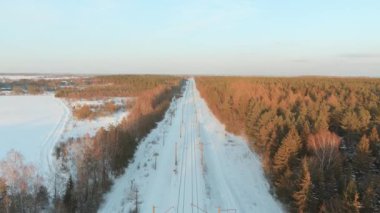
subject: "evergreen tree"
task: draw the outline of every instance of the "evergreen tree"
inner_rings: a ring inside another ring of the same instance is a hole
[[[369,111],[362,107],[361,106],[358,110],[350,109],[346,110],[341,119],[341,127],[345,130],[350,132],[354,132],[363,131],[367,130],[371,120],[371,116],[369,112]]]
[[[311,132],[309,122],[307,121],[305,121],[303,125],[301,136],[302,134],[302,137],[303,141],[306,141],[308,137]]]
[[[309,198],[311,183],[311,178],[308,166],[308,163],[306,158],[305,157],[302,161],[302,174],[298,184],[299,184],[298,189],[293,195],[294,200],[299,212],[304,212],[305,208],[306,210],[308,200]]]
[[[360,202],[359,203],[359,198],[355,181],[351,179],[348,184],[344,193],[344,199],[346,210],[349,212],[355,212],[355,213],[359,212]]]
[[[361,139],[359,143],[357,144],[355,160],[354,161],[354,165],[356,165],[356,169],[360,172],[364,174],[366,174],[369,170],[371,163],[370,149],[370,145],[369,140],[365,134]]]
[[[306,104],[303,102],[301,102],[300,105],[296,111],[298,114],[298,120],[301,122],[306,120],[307,112],[308,110]]]
[[[273,168],[277,173],[282,171],[289,166],[288,164],[290,159],[296,155],[301,147],[301,141],[297,131],[295,128],[291,128],[289,132],[282,142],[281,145],[276,153],[274,157],[274,164]]]
[[[276,119],[275,111],[271,110],[270,111],[263,113],[260,117],[257,123],[259,124],[255,129],[253,133],[254,136],[253,136],[256,140],[254,144],[254,145],[256,149],[259,153],[263,153],[265,151],[266,145],[270,139],[271,133],[273,131],[274,125],[273,121]]]
[[[364,154],[369,154],[370,150],[370,145],[368,137],[365,135],[363,135],[358,145],[357,146],[357,152]]]
[[[323,103],[321,103],[320,109],[316,120],[315,123],[314,127],[314,131],[315,133],[321,131],[327,131],[329,128],[329,114],[327,106]]]
[[[380,110],[378,110],[375,116],[374,121],[376,125],[380,125]]]
[[[377,130],[374,126],[371,130],[370,137],[369,135],[370,144],[370,148],[375,156],[378,155],[378,151],[380,150],[380,138]]]
[[[66,192],[65,192],[63,201],[67,212],[75,212],[76,208],[76,203],[74,187],[74,183],[72,177],[73,176],[70,176],[68,181],[66,185]]]
[[[380,138],[377,130],[374,126],[371,130],[371,132],[369,138],[371,143],[380,143]]]
[[[364,193],[362,201],[363,206],[364,210],[364,212],[374,212],[374,207],[375,195],[375,191],[373,187],[373,183],[371,182],[367,187]]]
[[[358,114],[359,120],[359,128],[361,131],[365,131],[367,130],[371,120],[371,117],[370,112],[363,107],[360,107],[359,110]]]
[[[41,210],[46,208],[46,207],[49,203],[49,195],[46,187],[44,186],[40,186],[37,193],[36,198],[36,205],[37,205],[40,210],[41,208]]]
[[[321,131],[325,130],[325,131],[329,129],[328,119],[326,115],[320,115],[317,119],[315,123],[314,131],[315,133]]]
[[[354,132],[358,130],[360,126],[360,122],[355,112],[352,109],[348,109],[343,115],[341,119],[341,125],[342,129],[343,129],[349,132]]]

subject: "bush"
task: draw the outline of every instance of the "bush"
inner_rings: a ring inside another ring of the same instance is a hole
[[[74,108],[73,112],[74,116],[78,119],[88,119],[92,117],[92,113],[93,113],[90,106],[88,105],[85,105],[81,106]]]

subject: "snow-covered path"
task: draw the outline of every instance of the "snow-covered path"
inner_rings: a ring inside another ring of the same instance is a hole
[[[269,186],[263,174],[260,161],[255,154],[251,152],[244,140],[226,132],[224,126],[215,118],[198,92],[195,85],[195,81],[192,79],[187,82],[183,97],[173,101],[164,119],[141,143],[136,152],[134,161],[130,165],[123,176],[117,179],[110,193],[106,195],[105,203],[101,206],[100,212],[128,212],[138,204],[140,212],[152,212],[154,208],[156,213],[167,212],[185,213],[190,212],[218,212],[218,207],[223,213],[227,210],[239,212],[282,212],[281,206],[269,193]]]

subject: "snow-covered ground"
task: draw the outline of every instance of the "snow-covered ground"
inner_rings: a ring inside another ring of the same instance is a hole
[[[140,212],[152,212],[154,207],[157,212],[218,212],[218,207],[223,212],[262,212],[283,212],[281,205],[269,194],[269,186],[263,174],[260,161],[256,155],[252,153],[244,140],[225,131],[224,127],[213,115],[195,87],[195,82],[192,78],[187,83],[183,97],[173,101],[164,119],[140,144],[135,154],[135,159],[126,170],[125,174],[116,180],[111,190],[108,194],[99,212],[129,212],[136,204],[136,194]]]
[[[128,114],[125,107],[113,114],[91,120],[77,120],[72,116],[71,107],[84,101],[71,101],[59,99],[51,95],[27,96],[0,96],[0,160],[3,160],[8,152],[12,149],[22,154],[26,162],[34,164],[38,171],[44,178],[48,188],[51,192],[54,182],[54,176],[57,166],[57,162],[53,154],[57,143],[64,142],[69,138],[77,138],[85,136],[94,136],[97,130],[102,127],[107,128],[111,125],[118,125]],[[115,98],[116,103],[122,104],[121,98]],[[105,100],[99,101],[91,101],[97,104]]]
[[[97,130],[103,127],[107,129],[110,125],[116,126],[125,118],[127,117],[129,112],[126,109],[126,103],[130,98],[113,97],[115,98],[111,98],[99,100],[65,100],[65,104],[70,108],[84,105],[95,106],[100,106],[106,102],[113,101],[116,105],[120,106],[121,110],[120,110],[115,113],[110,115],[104,116],[89,120],[88,119],[84,120],[78,120],[74,118],[70,119],[67,124],[61,139],[61,141],[65,141],[70,138],[78,138],[83,137],[87,135],[92,137],[96,134]]]
[[[46,174],[51,170],[52,154],[55,144],[63,132],[66,123],[70,117],[70,113],[68,109],[61,100],[49,95],[42,95],[38,96],[0,96],[0,155],[0,159],[4,159],[7,153],[12,149],[22,154],[27,162],[36,165],[41,174]]]
[[[4,81],[8,81],[27,80],[42,80],[40,79],[49,80],[63,80],[79,78],[83,77],[85,76],[73,75],[54,75],[48,74],[44,75],[36,74],[32,75],[34,74],[16,74],[12,75],[8,74],[0,74],[0,82]]]

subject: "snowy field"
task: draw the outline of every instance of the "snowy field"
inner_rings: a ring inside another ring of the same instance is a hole
[[[47,183],[48,189],[51,190],[53,175],[56,171],[56,161],[53,154],[57,143],[66,141],[69,138],[77,138],[87,136],[94,136],[97,130],[102,127],[107,128],[111,125],[116,125],[122,121],[128,114],[125,107],[113,114],[91,120],[77,120],[72,116],[71,107],[83,101],[69,101],[56,98],[52,95],[40,95],[38,96],[0,96],[0,160],[4,159],[10,150],[14,150],[23,155],[26,163],[33,163],[37,170],[44,178]],[[121,103],[120,98],[116,98],[114,102]],[[92,101],[100,105],[102,101]]]
[[[0,133],[1,137],[0,142],[1,147],[0,152],[0,159],[4,159],[7,153],[13,149],[23,155],[26,162],[38,165],[39,173],[46,174],[49,170],[51,159],[50,154],[61,135],[69,118],[70,114],[68,109],[61,100],[49,95],[43,95],[39,96],[0,96]]]
[[[283,212],[281,205],[269,194],[269,185],[264,177],[260,162],[257,156],[251,152],[244,140],[225,131],[224,127],[213,115],[197,91],[194,80],[189,80],[183,97],[173,102],[164,119],[141,143],[136,151],[134,160],[127,169],[125,174],[116,180],[111,190],[108,194],[99,212],[128,212],[135,207],[137,196],[139,212],[164,212],[199,212],[218,212],[218,208],[223,212]]]
[[[0,82],[9,81],[28,80],[64,80],[78,78],[82,78],[85,76],[71,75],[30,75],[8,75],[0,74]]]

